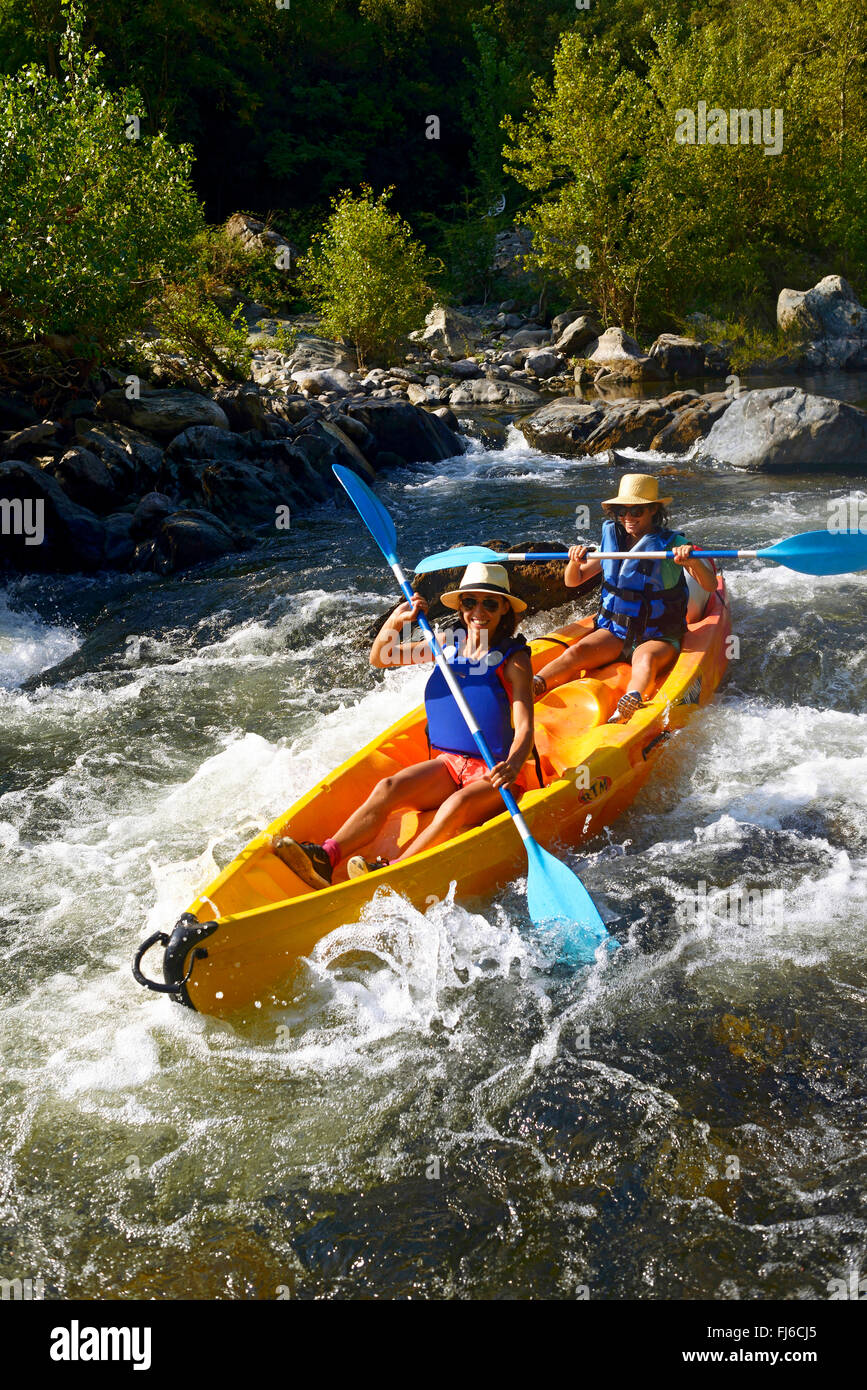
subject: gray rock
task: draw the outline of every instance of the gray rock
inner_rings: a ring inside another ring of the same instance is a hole
[[[170,439],[192,425],[209,425],[226,430],[230,429],[228,419],[223,409],[208,397],[183,389],[169,389],[142,394],[140,398],[129,400],[123,390],[112,390],[103,395],[97,407],[97,417],[133,427],[161,439]]]
[[[501,422],[490,416],[477,415],[461,419],[460,426],[465,434],[472,438],[478,440],[487,450],[498,451],[505,447],[507,440],[507,429]]]
[[[589,317],[576,313],[560,332],[554,344],[555,350],[567,357],[579,356],[592,344],[596,346],[599,332],[598,328]]]
[[[116,488],[123,496],[138,490],[151,488],[159,473],[163,456],[163,449],[140,432],[118,424],[95,425],[90,421],[76,420],[76,441],[98,455],[109,470]]]
[[[347,406],[345,413],[363,424],[373,437],[378,451],[394,453],[410,463],[425,462],[438,462],[464,452],[465,447],[462,441],[437,415],[404,402],[371,400]]]
[[[38,423],[27,426],[13,434],[0,448],[0,459],[26,459],[34,453],[34,446],[55,439],[58,427],[57,421],[44,420]]]
[[[283,268],[289,271],[295,268],[299,254],[296,248],[280,233],[276,229],[268,228],[263,221],[247,214],[238,212],[232,215],[225,224],[225,230],[228,237],[240,240],[246,251],[266,251],[274,256],[275,260],[279,253],[284,252],[287,263]]]
[[[449,406],[440,406],[435,408],[431,412],[443,421],[453,432],[457,433],[460,428],[459,421]]]
[[[867,412],[837,400],[808,394],[798,387],[787,386],[773,389],[749,391],[737,398],[714,424],[705,442],[705,452],[719,461],[750,471],[786,472],[804,469],[821,471],[845,468],[867,473]]]
[[[457,361],[451,364],[451,369],[454,374],[463,379],[476,379],[483,376],[483,372],[478,362],[470,358],[466,358]]]
[[[226,414],[231,429],[235,431],[265,430],[266,403],[255,383],[247,382],[240,385],[221,388],[214,393],[214,398]]]
[[[501,406],[531,406],[539,404],[542,398],[537,392],[519,384],[484,379],[465,383],[453,389],[448,400],[452,408],[469,405]]]
[[[410,339],[423,345],[426,349],[439,351],[454,359],[460,359],[468,357],[480,336],[478,328],[472,319],[446,306],[436,305],[426,316],[424,329],[410,333]]]
[[[350,394],[356,385],[346,372],[340,368],[311,370],[304,368],[299,368],[291,373],[291,377],[298,385],[299,389],[309,395],[318,396],[326,392],[332,392],[342,395]]]
[[[354,354],[343,345],[330,340],[308,335],[299,337],[292,353],[288,360],[288,367],[291,374],[303,369],[310,371],[323,370],[350,370],[356,366]]]
[[[548,378],[554,376],[564,368],[565,363],[562,357],[557,353],[545,349],[528,352],[524,364],[527,371],[541,378]]]
[[[594,455],[615,447],[647,448],[652,440],[671,419],[671,413],[656,400],[630,400],[609,404],[602,401],[581,402],[572,397],[561,397],[544,405],[517,425],[531,445],[545,452],[567,456]]]
[[[176,509],[171,501],[165,494],[153,491],[147,494],[141,499],[130,520],[130,535],[135,542],[154,536],[165,518]]]
[[[136,546],[132,533],[132,517],[127,513],[113,513],[104,519],[105,533],[104,548],[102,564],[108,569],[126,569],[134,557]]]
[[[801,292],[785,289],[780,292],[777,308],[778,325],[784,330],[790,327],[805,328],[811,337],[838,338],[861,338],[867,336],[867,310],[860,304],[848,282],[838,275],[828,275],[807,292]]]
[[[513,351],[518,348],[535,348],[549,344],[551,340],[551,334],[547,329],[522,329],[510,338],[508,344],[508,350]]]
[[[155,538],[155,559],[161,558],[164,563],[153,565],[165,572],[171,572],[214,560],[232,552],[237,548],[235,539],[228,526],[209,512],[196,509],[183,509],[175,512],[163,521]]]

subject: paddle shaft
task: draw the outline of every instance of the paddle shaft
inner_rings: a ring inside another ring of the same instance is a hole
[[[597,559],[671,559],[675,556],[673,550],[659,551],[645,551],[607,552],[590,550],[585,557],[585,561]],[[522,553],[496,554],[496,562],[533,562],[541,560],[569,560],[568,552],[532,552]],[[734,557],[735,558],[758,558],[762,552],[742,550],[699,550],[695,549],[691,552],[690,559]]]
[[[496,764],[488,744],[425,615],[419,612],[418,621],[431,648],[436,663],[444,677],[487,767],[492,770]],[[511,792],[505,787],[499,787],[499,792],[509,811],[525,844],[534,840]],[[390,566],[407,601],[414,603],[413,591],[399,563],[393,561]]]

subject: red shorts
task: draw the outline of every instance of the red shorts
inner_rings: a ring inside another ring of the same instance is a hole
[[[482,759],[451,752],[445,752],[431,748],[431,758],[444,763],[458,789],[487,777],[488,767]],[[522,771],[511,786],[511,790],[515,793],[526,790]]]

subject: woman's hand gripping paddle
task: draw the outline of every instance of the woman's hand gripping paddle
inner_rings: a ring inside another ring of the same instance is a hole
[[[795,535],[759,551],[693,549],[691,559],[714,558],[767,559],[798,572],[818,576],[842,574],[867,569],[867,533],[852,530],[836,532],[821,530]],[[473,562],[532,562],[569,559],[567,552],[499,553],[482,546],[463,546],[437,553],[424,558],[416,567],[416,573],[426,573],[442,569],[468,565]],[[586,559],[613,559],[634,558],[633,552],[613,552],[589,551]],[[655,552],[642,552],[642,559],[673,559],[673,550]]]
[[[564,929],[564,944],[583,963],[590,963],[601,940],[615,946],[587,890],[574,872],[537,844],[511,792],[502,786],[500,793],[524,843],[528,858],[527,901],[529,914],[534,924],[559,926]],[[388,563],[406,599],[412,603],[412,589],[397,560],[397,537],[393,520],[381,502],[352,471],[341,465],[333,465],[333,472],[346,491]],[[495,762],[489,747],[424,614],[419,614],[419,621],[436,661],[446,680],[486,765],[492,770]]]

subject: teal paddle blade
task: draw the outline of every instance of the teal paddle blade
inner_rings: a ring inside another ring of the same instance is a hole
[[[565,952],[579,963],[592,963],[597,948],[602,940],[614,945],[589,893],[577,875],[566,865],[531,840],[525,842],[528,858],[527,901],[529,914],[534,924],[555,929],[561,937]]]
[[[396,530],[391,517],[384,506],[363,480],[345,466],[334,464],[331,469],[349,496],[387,560],[392,565],[396,563],[397,539]]]
[[[415,573],[425,573],[452,567],[465,566],[475,562],[492,563],[502,560],[505,553],[499,553],[483,546],[462,546],[425,557],[415,568]]]
[[[762,558],[770,559],[795,571],[816,576],[842,574],[867,569],[867,533],[856,530],[833,532],[826,529],[792,536],[756,553]]]

